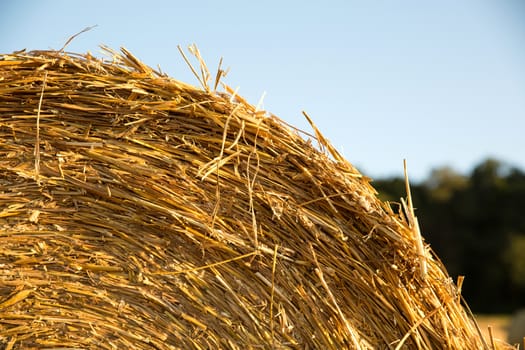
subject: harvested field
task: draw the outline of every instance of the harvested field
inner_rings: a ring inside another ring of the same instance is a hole
[[[503,341],[507,341],[508,337],[508,331],[511,320],[511,317],[508,315],[476,315],[476,320],[485,337],[489,339],[490,335],[489,328],[490,328],[492,333],[492,337]]]
[[[0,55],[0,344],[7,349],[260,349],[491,349],[490,341],[484,340],[462,302],[459,289],[421,237],[409,195],[396,212],[378,199],[370,181],[345,160],[315,128],[313,138],[299,132],[272,115],[255,109],[226,86],[224,92],[215,91],[222,72],[214,80],[201,65],[203,88],[193,87],[156,72],[123,49],[121,54],[109,50],[110,60],[53,51],[23,52]]]

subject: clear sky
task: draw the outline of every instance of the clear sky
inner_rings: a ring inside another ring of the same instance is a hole
[[[211,71],[215,70],[221,56],[230,72],[224,81],[233,87],[239,87],[239,93],[255,105],[265,93],[263,108],[303,130],[310,130],[301,113],[304,109],[325,135],[344,156],[366,174],[374,178],[402,174],[402,160],[407,158],[411,180],[418,181],[426,177],[432,168],[449,165],[463,174],[490,155],[525,170],[525,2],[518,0],[422,0],[270,1],[131,1],[1,0],[0,5],[0,53],[7,53],[21,49],[60,49],[69,37],[88,26],[99,25],[76,38],[68,47],[67,51],[99,53],[99,43],[115,48],[126,47],[147,64],[160,67],[174,78],[198,85],[177,50],[177,45],[197,44]]]

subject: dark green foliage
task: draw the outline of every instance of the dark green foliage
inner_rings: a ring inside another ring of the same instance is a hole
[[[444,263],[451,276],[463,275],[466,277],[463,289],[463,294],[474,312],[508,312],[525,304],[525,173],[519,169],[511,167],[495,159],[487,159],[473,169],[468,176],[461,175],[446,167],[434,170],[425,182],[411,185],[412,196],[424,238]],[[391,201],[395,211],[400,197],[406,197],[403,178],[392,178],[375,181],[374,186],[379,192],[382,199]]]

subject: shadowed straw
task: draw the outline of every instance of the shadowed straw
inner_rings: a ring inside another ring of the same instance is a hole
[[[411,199],[403,212],[397,213],[378,199],[368,180],[339,155],[312,123],[319,149],[279,119],[253,107],[226,86],[226,92],[215,92],[222,70],[210,90],[208,70],[201,68],[203,89],[176,81],[144,65],[123,48],[121,55],[108,49],[112,61],[104,61],[91,56],[52,51],[22,52],[0,55],[0,343],[7,349],[53,348],[100,349],[241,349],[273,348],[322,349],[489,349],[462,303],[456,284],[417,234]]]

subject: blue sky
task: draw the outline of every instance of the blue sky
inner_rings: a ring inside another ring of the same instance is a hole
[[[99,53],[99,44],[105,44],[114,48],[126,47],[147,64],[160,67],[174,78],[198,85],[177,50],[177,45],[197,44],[210,69],[214,71],[221,56],[230,71],[225,81],[255,105],[264,93],[264,108],[303,130],[311,131],[300,111],[305,110],[325,135],[344,156],[366,174],[374,178],[402,174],[402,160],[407,158],[411,180],[423,180],[432,168],[448,165],[465,174],[484,158],[493,156],[525,170],[525,3],[519,0],[480,0],[400,1],[360,0],[311,2],[299,1],[98,1],[53,1],[3,0],[0,5],[0,52],[7,53],[20,49],[60,49],[69,37],[88,26],[99,25],[76,38],[68,47],[68,51]]]

